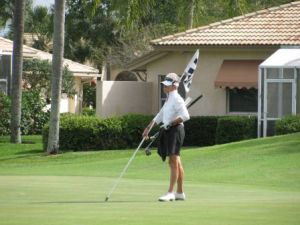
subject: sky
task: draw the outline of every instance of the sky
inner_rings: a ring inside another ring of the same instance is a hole
[[[33,0],[33,5],[35,6],[39,5],[40,6],[47,6],[47,7],[53,4],[54,4],[54,0]]]

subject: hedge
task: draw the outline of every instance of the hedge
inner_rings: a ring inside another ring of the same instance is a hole
[[[83,107],[82,114],[84,116],[96,116],[96,109],[84,108]]]
[[[288,134],[300,132],[300,114],[296,114],[298,115],[291,115],[283,117],[282,119],[275,122],[275,129],[276,135],[279,135]]]
[[[76,151],[97,150],[121,149],[125,147],[125,142],[122,136],[122,127],[121,120],[117,117],[112,117],[104,119],[100,119],[95,117],[67,115],[62,115],[60,122],[60,127],[59,146],[60,150],[72,150]],[[49,123],[47,123],[43,130],[43,145],[45,151],[47,148],[49,129]]]
[[[71,150],[75,151],[98,150],[136,148],[142,140],[142,133],[144,129],[155,116],[148,115],[130,114],[116,117],[116,116],[100,119],[96,117],[69,115],[61,115],[60,128],[60,138],[59,142],[60,150]],[[186,136],[184,146],[210,146],[216,144],[227,143],[256,137],[256,117],[229,117],[207,116],[195,116],[185,123]],[[43,139],[44,151],[47,147],[49,124],[46,124],[43,130]],[[159,130],[159,126],[155,126],[149,135],[155,134]],[[145,146],[150,142],[146,141]],[[154,142],[153,147],[157,144]]]
[[[40,97],[40,93],[32,90],[22,90],[22,97],[21,120],[21,134],[24,135],[37,134],[41,134],[44,126],[49,120],[50,116],[50,111],[45,109],[46,105],[46,101]],[[11,115],[11,101],[10,97],[0,94],[0,114],[1,112],[0,121],[0,135],[10,135]]]
[[[184,146],[211,146],[215,144],[215,138],[218,121],[220,117],[216,116],[193,116],[195,117],[191,117],[189,121],[185,122],[185,130],[186,134],[185,137]]]
[[[234,116],[230,117],[224,117],[219,119],[218,122],[216,133],[216,144],[221,144],[233,142],[250,139],[258,137],[257,136],[257,118],[255,117],[237,116]]]
[[[152,115],[129,114],[128,114],[120,117],[121,121],[122,119],[123,138],[126,140],[127,148],[133,148],[138,146],[142,139],[142,133],[147,125],[153,120],[154,116]],[[155,134],[155,133],[159,131],[159,127],[158,126],[154,126],[149,134],[149,136],[151,136]],[[155,142],[154,145],[156,144]]]
[[[108,118],[100,119],[96,117],[86,116],[64,115],[61,116],[60,125],[60,135],[59,146],[60,150],[72,150],[76,151],[97,150],[122,149],[137,147],[142,139],[142,133],[145,128],[153,118],[153,116],[140,115],[134,114],[123,115],[118,117],[114,116]],[[43,142],[44,150],[46,150],[48,141],[49,123],[43,128]],[[159,130],[158,126],[151,131],[152,135]]]

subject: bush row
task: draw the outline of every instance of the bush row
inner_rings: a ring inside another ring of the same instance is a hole
[[[44,126],[49,119],[50,115],[50,111],[46,111],[44,110],[46,106],[46,101],[41,98],[39,93],[35,91],[29,90],[25,90],[27,91],[22,91],[22,98],[21,121],[21,131],[22,135],[33,134],[41,134]],[[10,135],[11,115],[11,102],[10,97],[0,94],[0,135]]]
[[[296,114],[298,115],[291,115],[283,117],[281,120],[276,121],[275,126],[276,135],[280,135],[287,134],[296,133],[300,132],[300,114]]]
[[[144,129],[154,117],[150,115],[145,115],[130,114],[122,116],[102,119],[94,117],[86,116],[62,115],[60,123],[60,137],[59,144],[61,150],[72,150],[76,151],[95,150],[124,149],[137,147],[142,139],[141,135]],[[184,146],[211,146],[211,145],[243,140],[256,137],[256,118],[240,117],[225,117],[227,118],[212,116],[195,116],[185,123],[186,136]],[[43,141],[44,149],[46,150],[48,138],[49,123],[45,125],[43,132]],[[150,133],[152,135],[159,131],[159,127],[155,126]]]

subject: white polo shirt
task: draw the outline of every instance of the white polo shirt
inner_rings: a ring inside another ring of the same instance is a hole
[[[158,124],[162,122],[164,124],[168,124],[175,119],[179,118],[179,116],[182,120],[184,122],[190,119],[190,117],[187,109],[183,99],[182,98],[176,89],[168,94],[168,96],[167,100],[164,105],[160,111],[153,120],[156,124]]]

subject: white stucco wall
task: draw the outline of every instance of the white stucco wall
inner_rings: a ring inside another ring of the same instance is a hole
[[[74,82],[75,80],[75,89],[77,92],[77,93],[73,98],[69,98],[68,100],[68,104],[69,112],[71,113],[78,114],[82,113],[82,105],[83,89],[83,85],[81,81],[81,77],[75,77]]]
[[[200,48],[200,54],[197,68],[193,79],[191,91],[187,95],[195,98],[202,93],[204,97],[192,107],[191,107],[189,111],[191,115],[226,115],[226,89],[214,88],[214,82],[218,74],[220,68],[224,60],[264,60],[276,51],[277,47],[259,48],[250,48],[252,47],[244,48],[223,48],[219,47],[217,48]],[[153,102],[152,103],[152,114],[156,114],[158,111],[158,75],[165,75],[170,72],[174,72],[181,75],[196,50],[196,48],[192,50],[190,49],[187,53],[183,51],[185,50],[172,52],[167,55],[152,62],[147,65],[148,81],[153,82],[152,93]]]
[[[147,114],[151,114],[152,98],[151,100],[152,92],[152,83],[148,82],[147,83],[143,82],[123,81],[102,81],[98,80],[97,83],[97,89],[96,98],[97,104],[96,113],[98,117],[108,117],[112,115],[121,115],[130,113]]]

